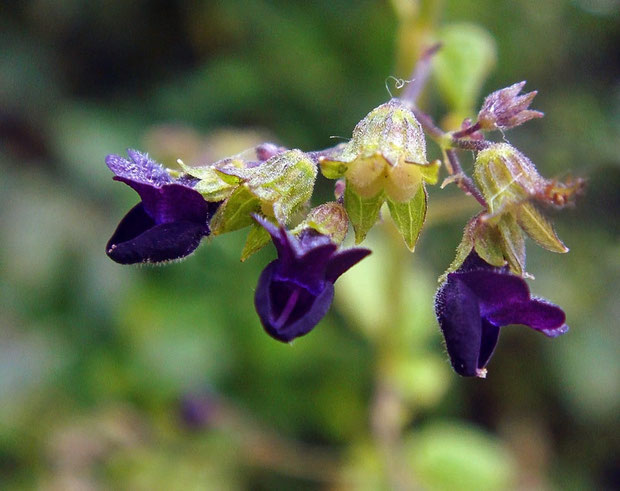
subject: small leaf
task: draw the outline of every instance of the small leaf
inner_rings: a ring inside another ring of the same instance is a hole
[[[271,238],[268,231],[262,226],[256,223],[252,224],[243,249],[241,255],[241,259],[242,263],[252,255],[257,252],[270,242]]]
[[[501,219],[497,222],[497,227],[501,236],[502,246],[504,255],[512,272],[519,275],[523,275],[525,268],[525,243],[522,231],[515,218],[512,214],[507,213],[501,216]]]
[[[342,177],[345,173],[347,169],[347,164],[344,162],[332,160],[322,159],[321,158],[320,163],[321,174],[328,179],[337,179]]]
[[[224,201],[215,214],[210,222],[210,226],[212,234],[217,235],[243,228],[253,223],[251,214],[260,211],[260,201],[242,184]]]
[[[397,228],[403,237],[408,248],[413,252],[426,217],[427,201],[427,194],[423,185],[420,185],[415,195],[410,201],[402,203],[392,201],[388,197],[387,201],[391,216]]]
[[[368,198],[363,198],[353,190],[348,184],[345,188],[344,202],[350,221],[353,226],[355,233],[355,240],[356,244],[361,243],[372,226],[376,223],[379,218],[379,212],[385,200],[384,192],[380,192],[375,196]]]
[[[550,251],[560,253],[565,253],[569,250],[557,236],[551,224],[537,209],[532,203],[525,203],[519,207],[517,217],[518,223],[529,236],[542,247]]]
[[[475,105],[484,82],[495,62],[496,56],[496,46],[493,37],[485,30],[474,24],[461,23],[449,25],[440,30],[438,40],[442,43],[442,47],[434,58],[434,72],[438,86],[443,98],[453,112],[465,114],[470,114]]]

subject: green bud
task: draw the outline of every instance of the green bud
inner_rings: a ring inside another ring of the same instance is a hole
[[[348,231],[349,221],[348,215],[343,205],[336,202],[329,202],[312,209],[302,224],[295,229],[300,230],[307,228],[312,228],[321,234],[329,236],[334,243],[338,244],[342,243]]]
[[[487,203],[489,215],[495,216],[510,208],[520,204],[542,192],[546,184],[546,180],[540,176],[535,166],[526,156],[510,145],[505,143],[496,143],[478,153],[474,166],[474,177]]]
[[[558,192],[563,191],[571,192],[569,187],[560,185],[556,182],[543,178],[529,159],[513,147],[505,143],[497,143],[478,153],[475,164],[474,177],[488,205],[488,213],[482,217],[482,220],[497,224],[506,243],[507,259],[516,272],[519,264],[524,264],[524,260],[509,252],[521,244],[516,239],[516,232],[510,232],[506,224],[507,216],[511,216],[510,223],[518,224],[531,238],[544,248],[553,252],[564,253],[569,250],[557,236],[552,226],[543,215],[539,212],[531,201],[536,200],[554,204],[559,200],[558,195],[565,199],[566,195]]]

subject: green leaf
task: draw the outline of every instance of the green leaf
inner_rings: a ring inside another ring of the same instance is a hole
[[[413,252],[421,231],[423,225],[425,221],[427,205],[427,194],[423,185],[420,185],[415,195],[410,201],[402,203],[395,202],[388,198],[387,201],[391,216],[397,228],[403,237],[408,248]]]
[[[458,491],[465,490],[489,491],[515,488],[518,470],[517,462],[503,442],[493,435],[473,426],[455,422],[430,423],[421,429],[404,437],[404,453],[416,477],[416,483],[421,489]]]
[[[522,231],[517,222],[515,217],[511,214],[503,214],[497,224],[498,230],[501,236],[501,241],[503,253],[512,272],[519,275],[523,275],[525,268],[525,243]]]
[[[372,197],[368,198],[363,198],[353,190],[348,184],[345,188],[344,199],[344,204],[350,220],[355,232],[355,241],[357,245],[362,242],[370,229],[378,220],[381,207],[385,201],[385,197],[383,191]]]
[[[265,228],[255,223],[251,227],[241,254],[241,259],[242,263],[252,255],[257,252],[270,242],[271,237]]]
[[[224,201],[215,214],[210,222],[211,232],[215,235],[217,235],[243,228],[254,223],[251,217],[252,213],[259,212],[261,208],[259,199],[255,196],[242,184]]]
[[[434,74],[440,91],[445,101],[453,112],[468,114],[472,113],[478,99],[480,91],[484,82],[495,62],[496,56],[496,45],[492,36],[485,30],[475,24],[460,23],[446,26],[438,32],[438,40],[442,43],[442,47],[434,58]]]
[[[560,253],[565,253],[569,250],[558,237],[549,221],[541,214],[533,204],[529,203],[525,203],[518,208],[518,212],[517,219],[518,223],[529,236],[542,247],[550,251]]]

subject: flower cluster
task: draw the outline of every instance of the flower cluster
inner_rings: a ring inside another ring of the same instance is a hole
[[[569,251],[538,207],[548,205],[560,208],[572,203],[584,184],[579,178],[565,183],[543,178],[529,159],[510,144],[486,140],[485,131],[506,130],[543,115],[528,108],[537,92],[519,95],[525,81],[492,93],[484,101],[476,121],[464,120],[459,131],[443,132],[408,99],[392,99],[371,111],[355,128],[350,141],[325,150],[306,152],[269,143],[257,146],[251,158],[231,157],[196,168],[179,161],[180,170],[168,170],[139,151],[128,150],[128,158],[110,154],[105,161],[116,179],[137,191],[141,200],[121,221],[106,247],[107,253],[118,264],[155,263],[183,258],[195,251],[204,236],[216,236],[247,227],[249,231],[240,259],[245,260],[272,241],[278,257],[266,266],[259,278],[253,302],[265,332],[278,341],[289,342],[310,332],[329,311],[334,295],[334,284],[340,276],[371,253],[369,249],[341,247],[350,225],[354,230],[356,243],[362,242],[371,228],[379,221],[383,204],[407,247],[413,252],[425,222],[428,199],[426,186],[437,183],[442,161],[427,161],[425,132],[437,142],[443,153],[447,179],[474,196],[483,207],[467,224],[454,260],[444,274],[435,299],[436,314],[454,370],[460,375],[483,377],[503,326],[520,323],[553,338],[566,332],[565,314],[558,306],[532,296],[525,280],[525,236],[552,252],[563,253]],[[309,207],[319,169],[326,178],[335,180],[335,201]],[[456,153],[461,150],[476,151],[473,179],[464,174]]]

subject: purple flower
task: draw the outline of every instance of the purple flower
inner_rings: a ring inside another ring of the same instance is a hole
[[[355,248],[338,251],[338,246],[327,236],[319,233],[312,229],[304,229],[297,238],[291,234],[282,226],[277,227],[263,218],[255,216],[255,220],[267,230],[271,236],[278,253],[278,258],[270,263],[264,270],[259,279],[255,295],[255,307],[266,332],[275,339],[285,342],[289,342],[308,333],[324,317],[331,305],[334,294],[334,283],[338,277],[370,253],[369,249]]]
[[[185,178],[173,179],[162,166],[149,158],[146,154],[133,150],[128,150],[129,160],[114,154],[106,156],[106,164],[115,174],[114,180],[124,182],[135,190],[140,196],[142,201],[130,210],[121,221],[106,247],[107,255],[117,263],[126,264],[151,262],[155,263],[185,257],[194,251],[203,237],[210,233],[208,222],[219,203],[207,203],[200,194],[192,188],[192,181]]]
[[[500,327],[512,324],[524,324],[550,337],[555,337],[568,331],[568,327],[565,323],[565,314],[559,307],[542,299],[532,298],[526,282],[520,277],[509,273],[507,268],[496,268],[484,262],[473,251],[457,271],[449,274],[446,281],[437,292],[435,300],[436,314],[445,339],[447,350],[453,367],[459,375],[485,377],[486,367],[498,341]]]

